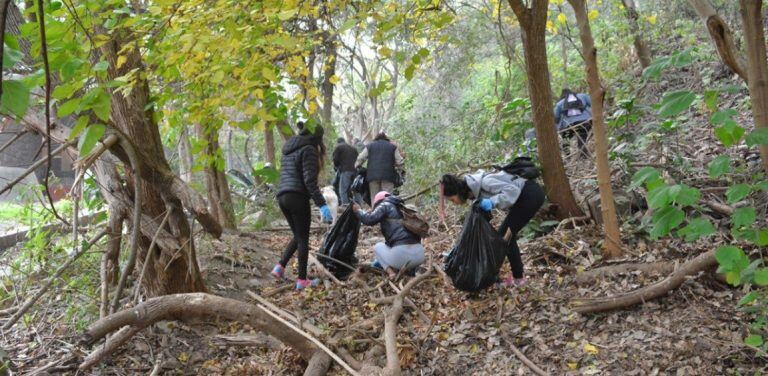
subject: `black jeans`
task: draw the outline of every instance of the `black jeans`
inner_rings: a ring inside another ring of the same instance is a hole
[[[507,257],[511,265],[512,273],[514,278],[523,278],[523,264],[519,247],[517,243],[517,236],[519,232],[534,216],[543,204],[545,199],[545,193],[541,186],[533,180],[527,180],[519,197],[515,204],[508,211],[507,216],[498,230],[501,236],[505,235],[509,228],[512,236],[507,245]]]
[[[285,217],[293,234],[293,238],[284,251],[280,263],[284,268],[294,254],[298,249],[298,279],[307,279],[307,267],[309,247],[309,236],[311,224],[311,209],[309,197],[302,194],[289,192],[283,194],[278,197],[279,206]]]

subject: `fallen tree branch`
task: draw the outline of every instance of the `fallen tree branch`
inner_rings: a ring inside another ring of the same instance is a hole
[[[591,283],[598,279],[619,274],[624,274],[636,271],[648,274],[656,273],[661,274],[668,274],[674,271],[676,263],[672,262],[663,262],[645,263],[630,263],[610,265],[590,270],[585,271],[576,275],[573,281],[577,284],[584,284]]]
[[[540,376],[548,376],[549,374],[545,371],[539,367],[515,346],[513,342],[506,334],[501,337],[506,341],[510,348],[519,360],[524,364],[532,371],[536,374]]]
[[[84,246],[83,246],[75,253],[63,264],[62,264],[46,282],[37,293],[26,301],[3,326],[2,329],[6,330],[10,328],[33,306],[36,301],[50,289],[53,284],[69,266],[87,251],[107,233],[106,229],[98,233]]]
[[[688,275],[692,275],[712,267],[717,264],[715,257],[715,249],[701,254],[677,268],[670,276],[659,282],[643,288],[627,293],[605,298],[587,299],[576,299],[571,302],[573,309],[577,312],[582,314],[600,312],[632,306],[639,303],[643,303],[660,297],[677,288],[683,283]]]

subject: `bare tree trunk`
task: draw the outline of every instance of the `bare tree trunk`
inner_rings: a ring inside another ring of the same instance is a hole
[[[622,253],[621,236],[615,208],[614,197],[611,184],[610,166],[608,156],[608,145],[605,125],[603,119],[603,102],[605,93],[600,80],[597,61],[597,51],[595,47],[590,25],[584,0],[569,0],[574,10],[579,29],[587,76],[592,104],[592,118],[595,141],[595,149],[597,169],[597,175],[605,237],[603,244],[603,255],[607,258],[619,257]]]
[[[762,0],[740,0],[747,54],[747,74],[749,78],[748,83],[752,105],[752,111],[755,123],[755,129],[768,129],[768,64],[766,54],[766,42],[765,38],[762,8]],[[760,145],[760,152],[764,169],[768,174],[768,145]]]
[[[178,146],[179,156],[180,178],[187,183],[192,183],[194,179],[193,168],[193,160],[191,152],[191,147],[188,130],[185,125],[180,132]]]
[[[224,162],[220,152],[219,135],[217,129],[208,129],[201,125],[197,125],[198,138],[199,137],[206,142],[206,150],[207,162],[204,169],[205,173],[206,187],[207,194],[210,210],[213,215],[225,229],[235,229],[236,227],[231,194],[224,170]]]
[[[271,166],[276,167],[276,156],[274,134],[273,125],[269,124],[265,126],[264,132],[265,152],[265,163],[267,163]]]
[[[622,0],[623,5],[624,5],[629,24],[633,37],[633,43],[637,56],[642,68],[644,69],[650,65],[652,57],[652,53],[646,42],[642,37],[642,33],[640,29],[639,20],[639,16],[634,0]]]
[[[748,78],[746,65],[736,46],[730,29],[723,19],[708,0],[687,0],[698,15],[705,23],[711,38],[722,61],[732,71],[741,77],[743,80],[748,81]]]
[[[577,216],[582,216],[583,212],[576,202],[564,169],[557,133],[555,129],[550,75],[547,62],[546,39],[546,28],[548,0],[532,0],[530,9],[526,6],[522,0],[508,0],[521,26],[525,60],[528,79],[528,87],[532,105],[533,121],[535,125],[539,157],[543,168],[543,178],[547,195],[550,201],[556,204],[556,216],[561,219]]]
[[[324,126],[329,127],[332,123],[333,96],[334,94],[334,85],[331,81],[331,77],[335,76],[336,69],[337,51],[336,49],[335,38],[328,38],[325,43],[325,49],[326,59],[324,69],[324,76],[321,88],[323,96],[322,121]]]

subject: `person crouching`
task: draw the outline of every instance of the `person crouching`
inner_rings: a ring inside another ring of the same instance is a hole
[[[413,270],[425,262],[425,250],[421,242],[421,238],[404,227],[402,223],[403,215],[398,208],[403,204],[402,199],[383,190],[375,195],[373,203],[373,209],[369,212],[362,210],[359,205],[355,204],[353,210],[363,225],[372,226],[379,224],[385,240],[384,244],[380,242],[374,246],[375,259],[372,266],[382,268],[393,278],[400,270],[407,272]]]

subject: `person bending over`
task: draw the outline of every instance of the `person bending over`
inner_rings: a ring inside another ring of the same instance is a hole
[[[363,225],[372,226],[379,224],[383,235],[385,239],[384,243],[377,243],[374,247],[375,260],[371,266],[383,268],[393,278],[401,268],[404,272],[411,271],[425,262],[425,250],[421,242],[421,238],[404,227],[402,223],[403,216],[399,208],[403,203],[402,199],[385,191],[381,191],[376,194],[372,203],[374,208],[369,212],[364,211],[355,203],[353,209]]]
[[[517,241],[517,236],[519,232],[534,216],[544,202],[545,194],[541,186],[533,180],[528,180],[502,171],[490,173],[481,170],[473,174],[467,175],[462,178],[449,174],[443,175],[441,182],[443,197],[456,204],[463,204],[469,199],[480,199],[479,205],[484,212],[489,213],[495,208],[507,212],[506,218],[497,231],[503,238],[509,230],[511,236],[508,240],[506,254],[511,266],[512,275],[502,280],[503,286],[508,287],[525,285],[524,269],[520,251]]]

